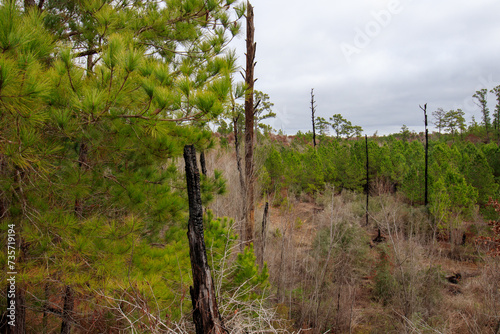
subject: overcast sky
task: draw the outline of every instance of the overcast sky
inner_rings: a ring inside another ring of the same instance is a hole
[[[311,130],[310,91],[314,87],[317,106],[316,116],[328,118],[337,112],[356,125],[361,125],[367,135],[399,132],[403,124],[418,132],[423,130],[423,114],[418,106],[428,102],[428,114],[440,107],[446,110],[461,108],[466,114],[467,124],[474,114],[477,121],[481,119],[479,108],[473,104],[472,96],[477,89],[485,88],[490,89],[500,84],[500,0],[310,0],[306,1],[276,0],[251,0],[254,7],[257,49],[256,89],[268,93],[277,117],[269,122],[276,130],[282,129],[287,134]],[[244,32],[233,44],[241,58],[240,63],[244,65]],[[497,102],[491,94],[488,101],[492,112]]]

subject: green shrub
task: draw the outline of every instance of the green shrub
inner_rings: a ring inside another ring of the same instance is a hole
[[[395,291],[395,287],[396,283],[394,277],[392,273],[392,268],[388,250],[384,246],[378,247],[379,255],[379,260],[375,267],[375,274],[374,281],[373,294],[376,300],[380,302],[385,306],[389,304],[392,298]]]
[[[237,290],[239,295],[244,300],[257,299],[262,294],[263,290],[269,286],[269,274],[267,264],[264,264],[263,268],[259,269],[259,267],[256,263],[256,258],[254,251],[253,244],[251,244],[245,248],[243,253],[239,253],[235,261],[232,266],[234,271],[225,285],[226,293],[232,294],[230,292]]]

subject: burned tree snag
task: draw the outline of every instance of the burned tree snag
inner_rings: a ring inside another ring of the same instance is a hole
[[[259,265],[262,269],[263,268],[264,262],[264,255],[266,243],[267,222],[268,218],[269,203],[267,202],[266,201],[264,209],[262,225],[261,236],[260,252],[259,259]]]
[[[424,203],[427,208],[428,204],[428,130],[427,125],[428,127],[427,115],[426,110],[427,112],[427,104],[424,104],[424,105],[423,109],[420,105],[420,107],[424,112],[425,135],[425,176],[424,174],[425,182],[425,188]]]
[[[248,1],[246,20],[247,26],[246,51],[246,62],[245,81],[247,88],[245,99],[245,170],[246,192],[246,205],[244,242],[248,244],[253,241],[254,233],[254,164],[253,160],[254,142],[254,104],[253,100],[254,92],[254,76],[256,43],[254,41],[254,14],[252,5]]]
[[[188,237],[189,241],[191,266],[192,267],[193,285],[190,290],[193,307],[193,318],[195,325],[197,334],[211,333],[212,334],[227,333],[220,317],[216,300],[215,291],[207,258],[204,239],[203,224],[203,211],[201,199],[200,176],[196,161],[196,153],[193,145],[184,146],[184,155],[189,207]]]
[[[381,235],[381,230],[379,225],[377,235],[373,240],[374,243],[379,243],[384,242],[386,238],[385,237]]]
[[[366,210],[365,214],[366,218],[366,226],[368,226],[369,220],[369,216],[368,218],[369,213],[368,209],[369,203],[369,196],[370,188],[369,181],[370,183],[369,176],[369,161],[368,142],[367,135],[365,135],[366,156],[366,182],[365,186],[366,198]]]
[[[314,148],[315,148],[317,144],[316,141],[315,122],[315,113],[316,109],[315,107],[314,92],[314,88],[312,88],[311,91],[311,106],[312,122],[313,140],[313,144]]]

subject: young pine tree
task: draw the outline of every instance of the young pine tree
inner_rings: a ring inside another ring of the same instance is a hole
[[[240,26],[230,19],[231,1],[168,1],[163,7],[149,1],[119,2],[90,0],[83,2],[40,1],[35,7],[19,8],[16,1],[5,1],[0,6],[0,134],[0,203],[3,229],[12,223],[16,228],[19,298],[18,328],[22,328],[24,310],[30,314],[25,319],[42,331],[58,323],[67,333],[69,324],[84,324],[88,317],[117,319],[121,314],[105,311],[105,301],[123,299],[131,308],[126,311],[131,320],[143,318],[139,306],[145,307],[168,290],[161,278],[168,276],[168,264],[152,261],[160,252],[150,244],[169,244],[178,240],[165,239],[165,230],[187,220],[187,201],[184,184],[175,164],[185,144],[193,144],[204,150],[211,146],[211,134],[201,126],[222,112],[229,93],[235,56],[223,51]],[[166,304],[161,304],[159,314],[165,315]],[[119,327],[123,324],[117,321],[109,325]],[[206,178],[205,182],[213,184],[214,179]],[[216,185],[207,189],[222,189]],[[236,15],[244,15],[239,8]]]

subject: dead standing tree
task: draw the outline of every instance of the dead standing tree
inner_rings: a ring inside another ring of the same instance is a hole
[[[262,227],[261,232],[260,251],[258,261],[259,266],[263,269],[264,263],[264,256],[266,244],[266,240],[267,228],[269,216],[269,204],[267,201],[265,204],[263,216]]]
[[[313,144],[314,148],[317,146],[316,141],[315,122],[315,112],[316,110],[314,96],[314,88],[312,88],[311,91],[311,106],[312,122],[313,140]]]
[[[367,135],[365,135],[365,139],[366,157],[366,182],[365,186],[366,200],[366,209],[365,214],[366,222],[366,226],[368,226],[369,222],[369,199],[370,189],[369,168],[369,155],[368,140]],[[379,229],[379,233],[380,235],[380,231]]]
[[[247,209],[245,211],[245,226],[243,240],[246,244],[251,243],[254,237],[254,222],[255,218],[254,197],[254,182],[255,184],[253,155],[254,149],[254,104],[253,100],[254,90],[254,76],[255,60],[256,44],[254,41],[254,14],[252,5],[248,1],[247,6],[247,16],[246,14],[247,31],[246,46],[247,50],[246,55],[246,61],[245,82],[247,86],[247,90],[245,98],[245,161],[246,201],[245,205]]]
[[[195,325],[197,334],[204,334],[209,333],[214,334],[227,333],[220,316],[217,305],[215,291],[206,253],[203,228],[203,211],[201,199],[200,176],[196,160],[196,153],[193,145],[188,145],[184,147],[184,155],[187,185],[189,205],[189,211],[188,234],[193,281],[193,285],[190,290],[193,307],[193,318]]]
[[[425,107],[419,106],[420,108],[424,113],[425,134],[425,171],[424,175],[425,181],[425,188],[424,201],[426,209],[428,206],[428,130],[427,125],[428,127],[427,112],[427,103],[423,105]]]

